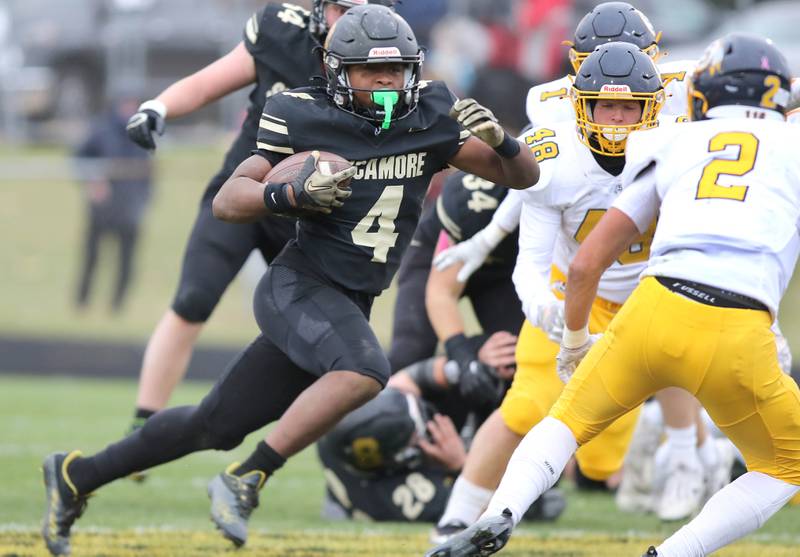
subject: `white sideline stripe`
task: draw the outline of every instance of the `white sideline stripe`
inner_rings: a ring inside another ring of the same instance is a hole
[[[257,142],[257,148],[279,153],[290,154],[294,154],[295,151],[290,147],[285,147],[275,146],[265,143],[261,142]]]
[[[264,118],[260,119],[260,128],[284,135],[288,135],[288,130],[287,126],[279,124],[274,123]]]

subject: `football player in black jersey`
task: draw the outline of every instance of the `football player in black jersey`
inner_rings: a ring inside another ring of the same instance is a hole
[[[326,492],[322,512],[323,517],[333,519],[368,519],[378,521],[407,521],[432,522],[444,511],[453,483],[466,459],[466,447],[476,424],[473,420],[475,408],[464,402],[457,391],[435,380],[441,375],[445,357],[434,357],[414,364],[392,375],[385,390],[369,402],[347,415],[317,443],[318,456],[325,470]],[[536,520],[555,520],[566,506],[563,494],[556,488],[546,493],[531,508],[524,518]],[[490,338],[480,352],[493,343]]]
[[[439,413],[418,395],[392,387],[395,374],[386,389],[375,398],[346,416],[317,443],[317,453],[325,470],[326,490],[322,516],[333,519],[354,519],[365,518],[378,521],[413,521],[432,522],[444,507],[453,481],[466,457],[465,446],[457,432],[463,423]]]
[[[395,305],[393,333],[389,359],[393,369],[400,369],[412,363],[433,356],[438,340],[444,342],[450,359],[457,364],[451,373],[451,382],[456,383],[454,375],[468,379],[460,383],[466,397],[477,404],[498,402],[492,395],[498,393],[494,371],[482,365],[478,374],[468,373],[472,361],[477,362],[477,348],[464,336],[464,323],[458,308],[458,301],[463,295],[469,299],[485,335],[497,335],[493,348],[497,355],[506,380],[513,371],[515,336],[524,319],[511,277],[517,255],[517,234],[510,234],[493,252],[491,258],[467,283],[458,282],[452,269],[441,271],[431,267],[433,255],[455,243],[468,239],[489,223],[496,207],[509,189],[460,170],[448,176],[433,209],[424,213],[398,272],[398,293]]]
[[[468,98],[457,102],[444,84],[420,82],[422,54],[407,22],[383,5],[362,5],[347,10],[329,34],[324,55],[328,87],[293,89],[269,97],[260,122],[256,153],[239,165],[213,200],[214,215],[228,221],[243,222],[259,219],[271,213],[299,213],[297,237],[289,242],[264,275],[255,294],[254,311],[262,333],[234,360],[200,405],[161,410],[128,437],[87,458],[78,451],[50,454],[43,463],[47,501],[43,536],[52,554],[69,552],[69,530],[86,505],[88,494],[117,478],[206,449],[228,450],[238,445],[248,433],[278,420],[244,463],[233,463],[208,484],[212,520],[233,544],[242,545],[247,539],[247,523],[264,482],[290,457],[318,439],[344,415],[376,396],[389,378],[389,363],[367,321],[373,298],[388,286],[417,223],[422,201],[431,176],[449,163],[514,188],[528,188],[538,180],[539,168],[529,149],[503,131],[490,111]],[[353,166],[329,176],[316,168],[318,152],[311,155],[291,183],[263,183],[272,166],[290,154],[314,150],[332,151],[353,162]]]
[[[221,185],[238,165],[249,156],[255,144],[259,121],[265,99],[277,92],[309,84],[310,77],[323,73],[321,58],[314,50],[324,38],[329,27],[350,7],[364,2],[352,0],[315,0],[311,12],[291,4],[269,4],[254,14],[246,23],[242,40],[231,52],[199,71],[174,83],[153,99],[145,102],[130,120],[127,127],[130,138],[145,149],[155,149],[155,135],[164,133],[165,121],[186,115],[244,86],[253,85],[246,116],[239,133],[225,156],[222,167],[207,186],[184,254],[180,279],[172,305],[163,315],[149,340],[142,363],[133,428],[140,427],[149,416],[166,406],[173,391],[186,372],[195,341],[225,290],[254,249],[258,249],[269,263],[294,233],[294,221],[286,218],[266,218],[246,226],[236,226],[214,219],[211,210],[211,202]],[[374,3],[393,4],[395,0],[369,0]],[[135,474],[133,479],[141,479],[144,475]]]

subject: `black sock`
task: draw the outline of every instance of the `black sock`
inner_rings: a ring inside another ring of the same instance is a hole
[[[141,428],[150,417],[156,413],[155,411],[138,407],[136,407],[134,418],[129,428],[128,433],[129,434],[136,430]]]
[[[279,454],[263,441],[260,441],[255,449],[251,454],[233,473],[238,476],[242,476],[252,471],[256,470],[264,472],[268,477],[285,464],[286,459]]]
[[[167,409],[153,415],[146,423],[144,427],[134,431],[122,439],[93,455],[76,459],[69,466],[68,473],[80,494],[87,494],[116,479],[128,476],[132,473],[174,460],[195,451],[212,448],[202,427],[202,418],[196,414],[196,407],[188,406]]]
[[[143,408],[137,406],[135,413],[135,421],[140,419],[145,420],[149,419],[152,415],[156,413],[156,411]]]

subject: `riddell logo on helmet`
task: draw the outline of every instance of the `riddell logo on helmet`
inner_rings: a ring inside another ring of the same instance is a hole
[[[386,57],[401,56],[400,48],[394,47],[376,47],[369,50],[368,58],[379,57]]]
[[[604,93],[630,93],[631,91],[630,87],[625,84],[613,85],[615,84],[606,84],[602,86],[600,91]]]

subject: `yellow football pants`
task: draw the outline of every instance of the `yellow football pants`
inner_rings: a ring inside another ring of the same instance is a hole
[[[794,485],[800,485],[800,391],[794,381],[779,369],[770,315],[763,311],[721,308],[700,304],[668,290],[651,277],[643,280],[611,323],[603,337],[586,356],[550,413],[570,427],[580,445],[587,444],[608,426],[659,390],[671,386],[684,388],[698,399],[718,426],[741,451],[749,470],[761,472]]]
[[[512,431],[522,436],[547,415],[564,388],[564,384],[557,375],[556,361],[559,345],[549,340],[542,330],[525,321],[519,335],[516,352],[517,369],[511,386],[499,408],[505,425]],[[576,456],[582,472],[591,479],[601,481],[606,479],[620,469],[638,418],[638,410],[627,414],[604,431],[594,440],[578,449]],[[590,331],[603,332],[621,305],[598,298],[594,302],[590,318]]]

